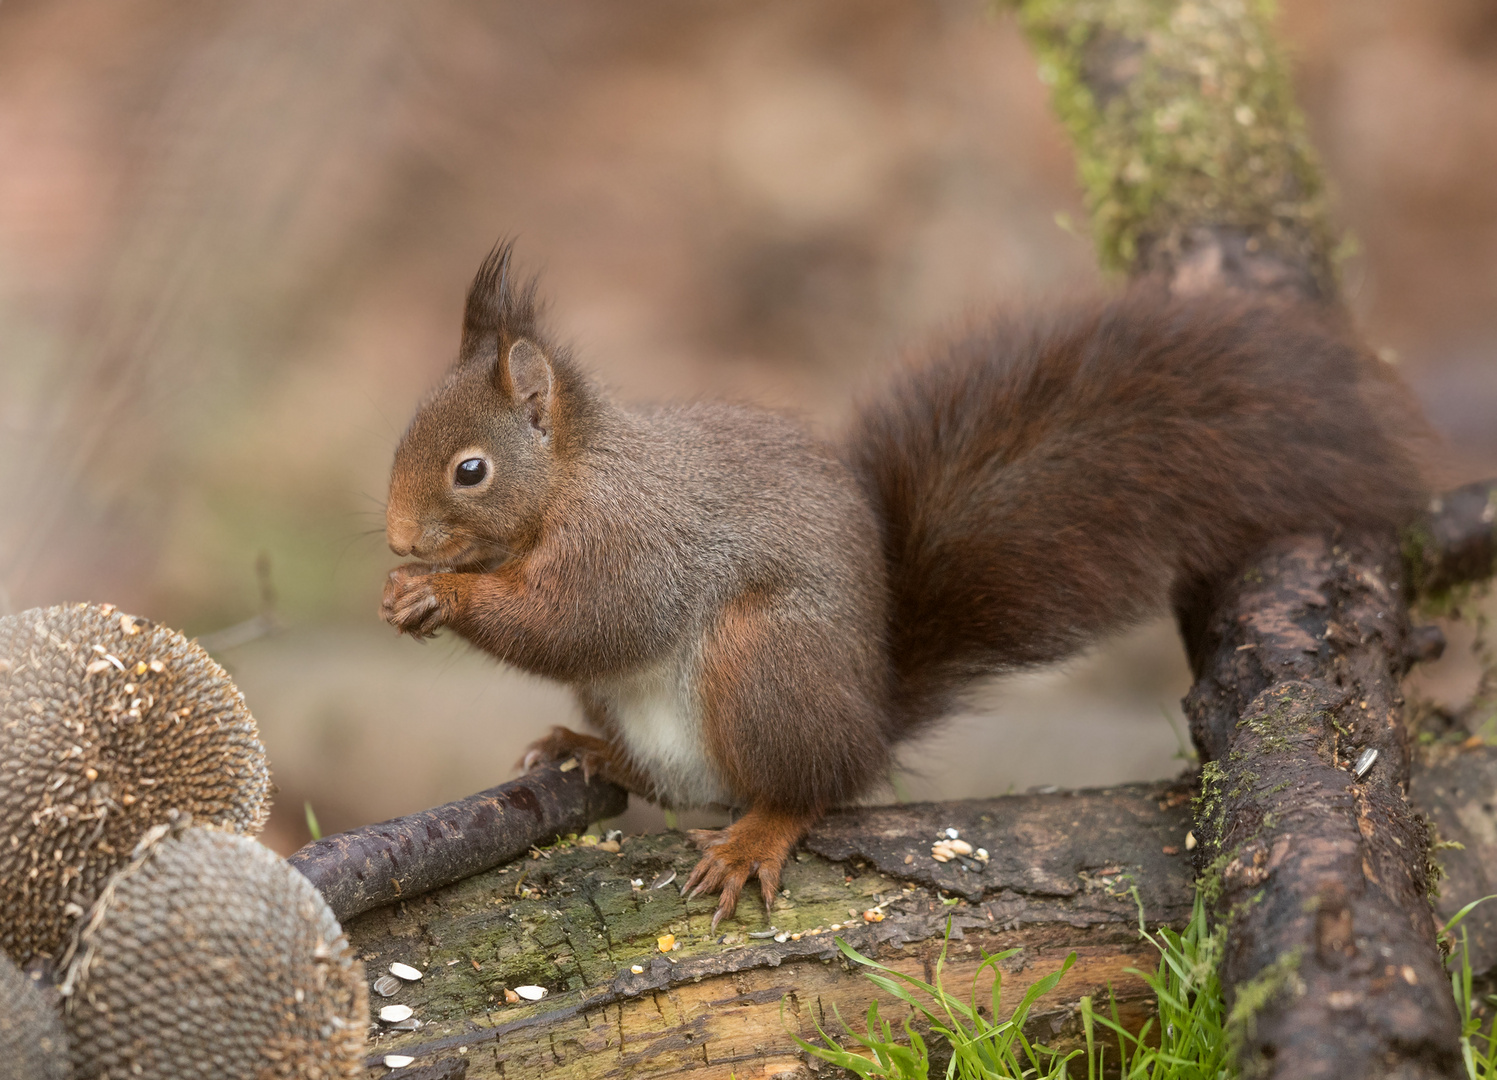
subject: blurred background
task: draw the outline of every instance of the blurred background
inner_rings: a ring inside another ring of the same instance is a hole
[[[624,399],[728,396],[793,410],[830,433],[859,389],[926,336],[991,302],[1043,298],[1099,285],[1074,177],[1072,158],[1014,22],[979,0],[775,0],[743,6],[670,0],[398,4],[381,0],[200,4],[179,0],[8,0],[0,6],[0,612],[71,600],[108,601],[199,635],[237,679],[261,725],[281,793],[268,841],[285,852],[305,841],[304,801],[328,832],[432,805],[502,781],[528,741],[577,715],[565,691],[502,669],[446,636],[423,648],[380,624],[375,613],[386,569],[382,505],[392,447],[417,401],[454,356],[465,284],[497,236],[518,235],[520,264],[542,272],[554,329]],[[1350,304],[1369,340],[1397,362],[1451,446],[1455,480],[1497,473],[1497,15],[1489,0],[1282,0],[1281,23],[1315,139],[1361,251],[1346,268]],[[915,750],[896,789],[905,797],[980,795],[1049,784],[1096,785],[1170,775],[1182,766],[1172,725],[1189,678],[1171,628],[1160,622],[1067,666],[984,689],[965,716]],[[1456,695],[1475,678],[1459,637],[1425,689]],[[658,827],[658,812],[632,807],[628,827]]]

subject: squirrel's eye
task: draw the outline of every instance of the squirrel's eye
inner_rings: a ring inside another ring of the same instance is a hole
[[[487,474],[487,464],[482,458],[469,458],[459,463],[456,467],[454,480],[457,485],[464,486],[473,486],[482,482]]]

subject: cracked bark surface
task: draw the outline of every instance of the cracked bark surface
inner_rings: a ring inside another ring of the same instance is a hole
[[[676,889],[697,856],[681,834],[629,837],[618,855],[570,843],[349,920],[346,927],[373,981],[394,961],[413,964],[427,974],[386,1002],[412,1005],[425,1027],[406,1034],[379,1028],[370,1049],[371,1076],[383,1075],[382,1055],[396,1051],[417,1057],[409,1075],[437,1079],[526,1075],[568,1077],[797,1075],[805,1070],[786,1028],[813,1040],[815,1022],[837,1031],[836,1015],[861,1018],[871,1000],[896,1024],[904,1014],[835,951],[835,938],[927,981],[951,918],[949,980],[959,987],[969,980],[983,950],[1024,949],[1004,973],[1006,1005],[1075,950],[1079,963],[1040,1008],[1031,1033],[1059,1046],[1075,1040],[1075,1003],[1088,992],[1103,1001],[1111,984],[1125,1019],[1139,1025],[1150,1009],[1146,988],[1128,968],[1152,970],[1158,958],[1137,936],[1137,909],[1126,889],[1136,884],[1149,924],[1182,925],[1189,915],[1194,868],[1184,850],[1193,789],[1174,783],[948,803],[850,809],[828,817],[787,870],[788,904],[775,910],[772,925],[800,939],[749,938],[769,927],[758,901],[748,901],[718,939],[706,935],[713,906],[707,897],[684,902]],[[1497,859],[1497,816],[1492,805],[1497,748],[1447,745],[1413,773],[1417,808],[1466,849],[1447,853],[1443,913],[1491,890]],[[931,842],[951,827],[990,856],[987,865],[932,859]],[[1356,904],[1348,935],[1339,909],[1319,914],[1308,931],[1356,942]],[[550,993],[539,1003],[506,1005],[503,990],[523,985],[543,985]],[[1473,915],[1473,957],[1497,959],[1497,942],[1483,931]],[[1333,813],[1357,804],[1332,790],[1327,800]],[[1251,852],[1234,877],[1242,884],[1256,874]],[[682,948],[663,955],[657,939],[672,933]],[[885,919],[866,923],[861,912],[881,905]],[[1345,777],[1328,770],[1331,789]]]
[[[1183,843],[1190,826],[1189,788],[1157,783],[1098,791],[842,811],[829,817],[785,871],[786,897],[771,919],[786,940],[747,936],[769,930],[760,902],[744,900],[737,917],[709,935],[712,898],[684,900],[677,891],[698,855],[680,833],[628,838],[618,854],[568,843],[405,902],[370,911],[345,925],[373,980],[397,960],[426,972],[389,1000],[412,1006],[425,1026],[413,1033],[378,1032],[371,1045],[371,1076],[385,1053],[410,1054],[423,1067],[463,1061],[470,1079],[522,1075],[577,1077],[773,1075],[805,1069],[789,1031],[814,1040],[816,1023],[841,1031],[835,1015],[859,1019],[876,997],[884,1016],[898,1024],[905,1013],[840,956],[836,938],[914,976],[928,979],[951,921],[947,984],[967,987],[985,951],[1024,950],[1005,966],[1003,1003],[1011,1008],[1027,987],[1077,952],[1077,965],[1036,1011],[1033,1030],[1048,1042],[1066,1044],[1079,1036],[1074,1006],[1084,993],[1105,999],[1111,984],[1124,1019],[1139,1025],[1150,1010],[1148,989],[1128,968],[1154,970],[1158,955],[1139,938],[1135,885],[1150,924],[1182,925],[1190,913],[1192,868]],[[991,858],[939,864],[931,855],[932,842],[952,826]],[[528,984],[549,990],[540,1002],[507,1004],[504,991]],[[667,953],[658,944],[669,933],[681,947]]]
[[[1353,537],[1336,544],[1316,537],[1277,544],[1222,591],[1194,651],[1204,667],[1186,702],[1193,738],[1208,764],[1203,773],[1201,869],[1229,934],[1222,978],[1234,1000],[1254,1003],[1254,1013],[1242,1031],[1245,1072],[1298,1077],[1433,1077],[1458,1075],[1458,1019],[1436,945],[1426,826],[1406,797],[1412,759],[1400,691],[1408,633],[1400,556],[1391,538]]]

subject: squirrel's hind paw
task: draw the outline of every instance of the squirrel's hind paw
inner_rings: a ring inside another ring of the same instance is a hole
[[[750,877],[758,877],[767,912],[772,909],[783,867],[793,849],[817,815],[755,809],[725,830],[692,830],[688,836],[704,854],[685,882],[684,893],[690,897],[717,891],[721,898],[711,921],[714,933],[721,920],[734,914],[739,895]]]

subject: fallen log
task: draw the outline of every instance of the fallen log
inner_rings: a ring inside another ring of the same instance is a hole
[[[373,1070],[386,1053],[410,1054],[431,1078],[529,1075],[606,1077],[650,1074],[712,1077],[794,1074],[802,1067],[790,1032],[815,1041],[815,1024],[840,1032],[837,1017],[860,1018],[872,1000],[897,1025],[905,1014],[835,951],[836,937],[895,968],[928,980],[951,922],[948,985],[965,988],[984,950],[1024,949],[1005,970],[1004,1008],[1076,950],[1078,963],[1032,1017],[1030,1034],[1056,1046],[1076,1046],[1078,1000],[1116,995],[1123,1019],[1138,1027],[1154,1007],[1135,970],[1153,970],[1158,955],[1139,939],[1134,886],[1149,924],[1181,927],[1191,911],[1193,867],[1185,851],[1193,789],[1178,783],[936,804],[850,809],[831,815],[809,838],[784,879],[789,894],[768,921],[758,900],[745,900],[737,918],[710,935],[711,898],[684,900],[678,890],[697,854],[680,833],[626,838],[618,855],[568,841],[510,864],[351,919],[345,926],[373,981],[394,962],[412,964],[426,974],[375,1005],[408,1004],[423,1027],[402,1033],[380,1024],[368,1059]],[[1445,914],[1491,889],[1497,866],[1497,809],[1492,805],[1497,749],[1448,744],[1414,775],[1418,810],[1465,847],[1444,853],[1448,877],[1440,908]],[[988,863],[935,861],[930,847],[949,827],[989,854]],[[1485,967],[1497,956],[1497,939],[1479,934],[1472,916],[1472,956]],[[539,1002],[507,1003],[505,991],[530,984],[548,989]],[[658,939],[671,933],[681,948],[662,954]],[[785,939],[762,936],[773,926]]]
[[[1190,913],[1192,867],[1183,847],[1190,823],[1188,787],[1159,783],[1088,792],[848,810],[829,816],[785,870],[784,894],[770,920],[757,900],[741,901],[738,915],[711,933],[712,898],[683,899],[678,889],[699,855],[680,833],[628,838],[617,855],[571,842],[416,899],[370,911],[345,926],[373,979],[398,960],[424,971],[421,981],[400,986],[392,1002],[410,1005],[423,1026],[413,1033],[380,1029],[371,1048],[371,1069],[391,1052],[411,1056],[421,1066],[464,1060],[470,1080],[499,1076],[608,1077],[768,1075],[803,1069],[791,1032],[815,1041],[817,1024],[841,1032],[838,1016],[860,1019],[873,999],[896,1025],[906,1012],[849,966],[834,945],[838,938],[904,972],[929,980],[950,926],[947,984],[965,995],[985,951],[1024,950],[1004,966],[1003,1009],[1012,1008],[1027,987],[1077,953],[1077,963],[1032,1017],[1033,1032],[1054,1045],[1077,1045],[1080,1034],[1075,1005],[1087,993],[1105,1003],[1111,990],[1124,1020],[1138,1027],[1153,1008],[1148,988],[1132,969],[1154,970],[1159,957],[1138,935],[1140,903],[1150,924],[1183,925]],[[951,827],[989,859],[937,862],[931,844]],[[507,999],[522,985],[549,991],[536,1003]]]

